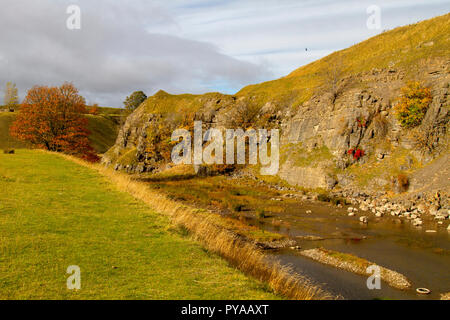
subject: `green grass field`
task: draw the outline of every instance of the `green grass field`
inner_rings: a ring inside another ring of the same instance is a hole
[[[150,210],[147,206],[128,195],[119,191],[96,172],[55,155],[35,150],[18,150],[15,155],[0,155],[0,299],[276,299],[277,297],[268,291],[266,286],[245,276],[217,256],[206,252],[202,247],[179,230],[173,228],[166,217]],[[66,270],[69,265],[78,265],[81,270],[81,291],[68,290],[66,286],[67,277]]]

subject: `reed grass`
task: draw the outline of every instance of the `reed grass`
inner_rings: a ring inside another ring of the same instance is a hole
[[[107,178],[111,182],[121,191],[126,192],[145,203],[158,212],[168,215],[173,223],[184,228],[208,250],[223,257],[232,265],[251,277],[268,284],[273,291],[287,298],[297,300],[315,300],[330,299],[334,297],[306,278],[293,271],[291,267],[283,265],[277,260],[267,255],[260,249],[253,244],[234,233],[216,224],[214,220],[213,214],[208,214],[170,199],[163,195],[153,191],[143,182],[137,181],[127,174],[115,171],[102,165],[89,163],[74,157],[62,154],[57,155],[83,166],[91,168]]]

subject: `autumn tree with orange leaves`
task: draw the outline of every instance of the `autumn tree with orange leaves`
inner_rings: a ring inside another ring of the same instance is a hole
[[[92,162],[98,161],[99,157],[95,153],[91,146],[88,138],[89,134],[87,127],[89,121],[83,116],[86,112],[85,99],[79,95],[78,91],[71,83],[64,83],[61,87],[56,87],[36,86],[29,90],[15,122],[11,125],[10,132],[11,136],[15,137],[21,140],[29,142],[36,147],[77,156]]]

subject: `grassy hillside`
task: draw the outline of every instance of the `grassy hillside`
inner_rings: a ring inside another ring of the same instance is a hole
[[[114,143],[118,132],[118,122],[108,116],[102,115],[87,115],[89,122],[89,129],[91,132],[90,141],[97,153],[105,153]],[[17,113],[3,112],[0,115],[0,149],[11,148],[25,148],[29,146],[27,144],[12,138],[9,135],[9,125],[15,120]]]
[[[12,138],[9,134],[9,128],[10,124],[14,121],[16,117],[16,113],[4,112],[0,112],[0,149],[17,148],[25,148],[29,146],[25,143]]]
[[[125,110],[121,108],[103,107],[99,107],[98,114],[98,115],[106,117],[109,119],[113,120],[116,124],[120,124],[122,122],[122,118],[124,114]]]
[[[101,115],[97,116],[91,115],[87,115],[89,122],[88,127],[91,133],[89,138],[91,142],[93,148],[99,153],[105,153],[115,142],[119,128],[117,123],[111,119],[107,117]]]
[[[175,113],[179,113],[186,114],[198,111],[203,105],[204,101],[211,99],[231,99],[231,96],[226,95],[219,93],[207,93],[203,95],[183,94],[177,95],[173,95],[161,90],[153,96],[148,98],[144,103],[145,104],[146,112],[157,113],[168,113],[172,114],[171,116]]]
[[[311,97],[315,88],[323,85],[326,80],[326,72],[330,69],[339,68],[342,76],[346,76],[369,71],[375,68],[379,69],[388,67],[403,68],[411,70],[418,67],[418,62],[428,59],[441,57],[448,58],[450,51],[450,13],[438,17],[407,26],[397,28],[383,33],[351,47],[334,53],[328,56],[295,70],[287,76],[280,79],[259,84],[247,86],[237,93],[237,96],[252,96],[257,103],[261,104],[270,100],[288,104],[299,105]]]
[[[296,107],[307,101],[316,91],[327,82],[327,72],[331,69],[339,69],[340,78],[369,71],[375,68],[381,69],[389,67],[402,68],[412,71],[419,67],[419,62],[432,58],[448,57],[450,50],[450,13],[438,17],[407,26],[397,28],[383,33],[351,47],[337,52],[300,68],[283,78],[245,87],[236,94],[236,98],[245,98],[250,104],[261,107],[267,102],[272,101],[281,106],[292,106]],[[218,93],[209,93],[202,95],[193,95],[189,94],[173,95],[160,91],[145,102],[147,112],[154,112],[158,113],[171,112],[182,113],[196,111],[202,107],[202,100],[214,98],[225,100],[232,99],[232,96]]]
[[[246,277],[215,255],[208,253],[181,231],[172,229],[167,218],[152,211],[142,203],[119,191],[98,174],[91,170],[52,154],[29,150],[20,150],[14,155],[0,154],[0,205],[0,299],[272,299],[277,297],[265,290],[263,285]],[[71,291],[66,288],[66,268],[71,265],[78,265],[81,270],[81,291]]]
[[[338,52],[332,54],[325,58],[293,71],[287,78],[291,78],[322,71],[325,67],[336,64],[341,60],[345,71],[352,74],[360,72],[369,71],[374,68],[386,68],[393,64],[396,67],[412,67],[415,63],[421,59],[437,57],[448,57],[450,46],[450,13],[442,16],[419,22],[415,24],[400,27],[386,32]]]

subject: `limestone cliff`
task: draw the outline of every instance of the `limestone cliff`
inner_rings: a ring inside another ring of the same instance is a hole
[[[426,184],[426,168],[439,162],[442,174],[439,188],[449,189],[448,162],[438,160],[448,156],[448,137],[450,65],[450,14],[447,15],[387,32],[345,50],[340,51],[304,67],[281,79],[247,87],[234,95],[211,93],[203,95],[171,95],[162,91],[149,98],[129,117],[120,131],[116,143],[103,158],[104,163],[129,172],[144,172],[162,168],[169,163],[167,156],[168,138],[172,130],[179,127],[190,127],[195,120],[202,120],[205,128],[213,127],[222,128],[279,128],[281,132],[281,164],[278,176],[290,184],[310,188],[353,188],[371,190],[388,190],[396,187],[395,177],[403,173],[411,179],[410,190],[416,190],[434,186]],[[401,90],[410,81],[419,81],[423,86],[431,89],[432,101],[420,125],[414,129],[402,127],[397,118],[395,108],[401,95]],[[347,151],[357,148],[364,151],[364,156],[356,161]]]

